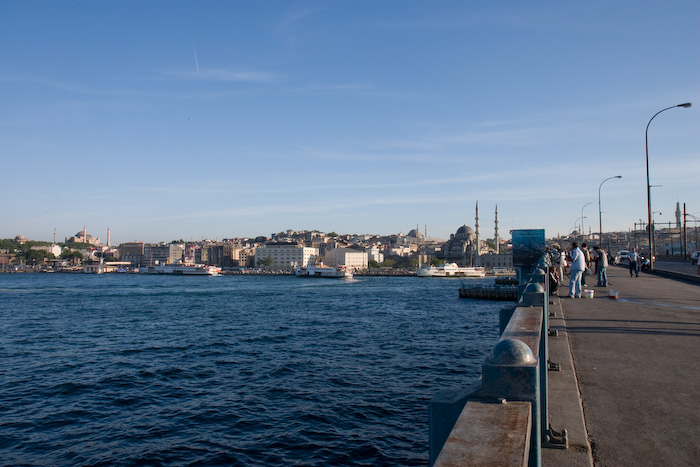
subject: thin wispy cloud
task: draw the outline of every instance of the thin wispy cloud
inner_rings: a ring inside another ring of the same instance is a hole
[[[315,94],[338,93],[350,93],[363,92],[371,89],[371,86],[367,84],[357,83],[340,83],[336,84],[326,83],[312,83],[308,84],[304,84],[296,86],[292,86],[289,88],[291,92],[303,94]]]
[[[281,76],[275,73],[261,70],[239,69],[209,68],[205,66],[200,67],[196,70],[190,70],[162,71],[159,75],[170,79],[195,80],[217,82],[259,83],[264,84],[278,82],[281,80]]]

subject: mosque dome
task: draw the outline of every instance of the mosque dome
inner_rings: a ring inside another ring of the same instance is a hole
[[[418,229],[413,229],[406,235],[409,237],[418,238],[416,239],[421,239],[424,237]]]
[[[466,225],[462,225],[457,231],[455,235],[456,238],[461,238],[471,240],[475,238],[475,234],[474,230],[470,227]]]

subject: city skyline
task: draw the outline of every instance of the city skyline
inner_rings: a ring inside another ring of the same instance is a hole
[[[598,232],[598,190],[603,179],[623,175],[601,186],[603,232],[625,231],[647,218],[644,128],[656,111],[690,101],[697,106],[670,110],[657,117],[649,128],[649,159],[653,209],[656,223],[674,222],[675,205],[686,203],[689,214],[700,218],[697,184],[700,174],[700,64],[697,60],[699,2],[684,0],[669,2],[459,2],[319,1],[221,2],[4,2],[0,4],[1,78],[0,146],[5,174],[0,238],[26,237],[51,242],[55,226],[63,239],[85,226],[102,238],[111,227],[112,243],[253,237],[289,229],[344,233],[388,235],[426,226],[430,237],[447,239],[462,223],[474,227],[474,203],[479,201],[482,236],[493,237],[493,211],[498,204],[501,237],[513,229],[545,229],[547,237],[569,234],[584,219],[585,231]]]

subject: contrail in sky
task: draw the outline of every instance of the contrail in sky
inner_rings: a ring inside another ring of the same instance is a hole
[[[200,72],[199,71],[198,61],[196,49],[194,41],[193,40],[193,45],[194,55],[196,67],[197,74],[199,75]]]

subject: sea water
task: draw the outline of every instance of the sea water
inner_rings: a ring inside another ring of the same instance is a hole
[[[428,461],[428,402],[439,391],[467,386],[476,380],[485,356],[497,339],[498,311],[504,303],[457,298],[461,283],[489,283],[489,279],[451,279],[404,277],[358,277],[348,280],[266,276],[180,277],[172,276],[53,274],[0,274],[0,465],[83,466],[111,465],[370,466],[426,465]]]

